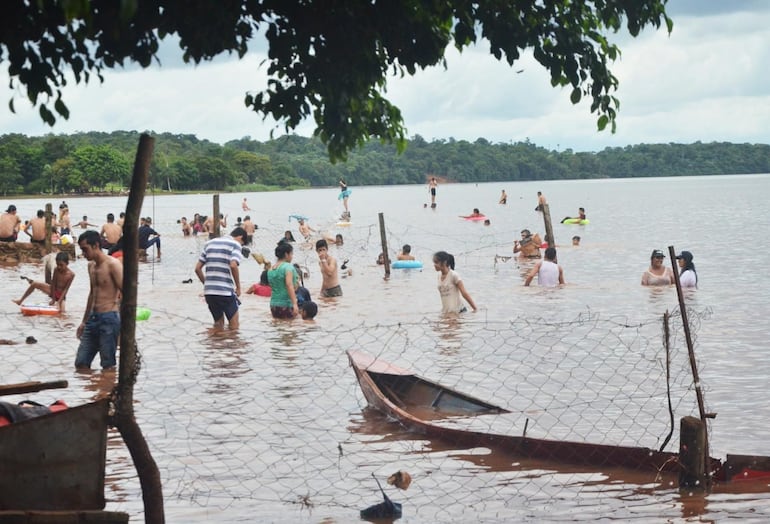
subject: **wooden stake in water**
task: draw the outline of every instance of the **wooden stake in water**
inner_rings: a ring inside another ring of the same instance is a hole
[[[385,278],[388,279],[390,275],[390,260],[388,254],[388,249],[385,228],[384,219],[384,215],[381,211],[378,215],[379,219],[380,230],[381,242],[382,251],[384,259],[385,274]]]
[[[213,227],[213,231],[210,234],[210,238],[218,238],[220,235],[220,218],[219,220],[220,213],[220,209],[219,194],[215,194],[213,197],[213,219],[212,223]]]
[[[673,246],[669,246],[668,248],[673,267],[675,282],[684,331],[695,389],[700,419],[704,426],[703,447],[705,474],[706,482],[710,485],[711,477],[709,454],[708,435],[706,418],[713,418],[713,415],[707,415],[705,411],[704,402],[694,351],[686,308],[678,270],[676,266],[676,254]]]
[[[545,232],[549,247],[555,247],[556,244],[552,226],[551,218],[549,209],[549,205],[547,203],[542,205],[542,209],[544,221]]]

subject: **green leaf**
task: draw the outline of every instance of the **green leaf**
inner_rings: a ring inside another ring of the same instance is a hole
[[[606,127],[608,123],[609,119],[607,115],[602,115],[597,121],[597,127],[599,131],[603,131]]]
[[[45,104],[42,104],[39,109],[39,113],[41,117],[41,119],[49,125],[53,127],[55,123],[56,119],[51,111],[47,108]]]
[[[62,116],[65,120],[69,118],[69,111],[67,107],[62,100],[60,96],[55,102],[54,107],[57,113]]]
[[[577,87],[572,90],[570,97],[571,101],[574,105],[579,103],[581,99],[582,94],[580,89],[581,88]]]

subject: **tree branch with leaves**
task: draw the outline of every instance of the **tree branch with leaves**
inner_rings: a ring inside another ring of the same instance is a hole
[[[274,118],[288,133],[309,117],[315,121],[315,134],[326,144],[331,161],[345,160],[348,152],[373,138],[405,148],[406,129],[401,111],[386,98],[388,78],[415,74],[418,69],[445,65],[445,50],[452,44],[459,50],[486,40],[493,56],[511,66],[530,48],[536,60],[549,71],[552,86],[571,87],[569,98],[575,105],[588,97],[591,112],[597,114],[597,128],[615,130],[620,101],[614,94],[619,84],[608,65],[621,55],[608,36],[625,28],[634,37],[647,26],[672,30],[673,24],[665,11],[666,0],[596,0],[592,1],[518,0],[507,2],[448,0],[298,1],[286,0],[229,0],[220,2],[153,0],[42,0],[38,2],[11,1],[3,5],[0,23],[0,62],[8,67],[11,89],[22,88],[45,122],[53,126],[58,118],[70,118],[62,93],[70,72],[77,83],[88,83],[95,76],[102,82],[105,70],[132,62],[147,67],[157,60],[161,40],[176,35],[184,61],[197,64],[227,52],[242,56],[267,40],[267,84],[245,95],[244,104],[264,118]],[[14,97],[9,100],[9,111],[15,112]]]

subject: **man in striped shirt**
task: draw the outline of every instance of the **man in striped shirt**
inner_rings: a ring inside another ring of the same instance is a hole
[[[230,329],[238,329],[239,325],[238,309],[240,302],[238,298],[241,294],[241,289],[239,273],[239,265],[242,259],[242,246],[245,242],[247,234],[242,227],[235,227],[230,234],[210,240],[206,243],[196,265],[195,272],[199,279],[204,285],[204,296],[214,321],[214,329],[224,329],[224,320],[226,316]]]

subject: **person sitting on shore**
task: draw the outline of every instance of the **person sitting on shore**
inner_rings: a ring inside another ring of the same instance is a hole
[[[402,251],[397,255],[397,259],[400,260],[415,260],[415,258],[411,253],[411,246],[408,244],[404,244],[402,248]]]
[[[56,306],[61,312],[65,312],[65,307],[66,295],[75,276],[74,272],[68,267],[69,257],[66,252],[59,252],[56,256],[56,268],[53,273],[50,283],[34,281],[26,277],[21,277],[29,282],[29,286],[20,299],[11,301],[21,306],[26,298],[36,289],[46,293],[50,298],[49,305]]]

